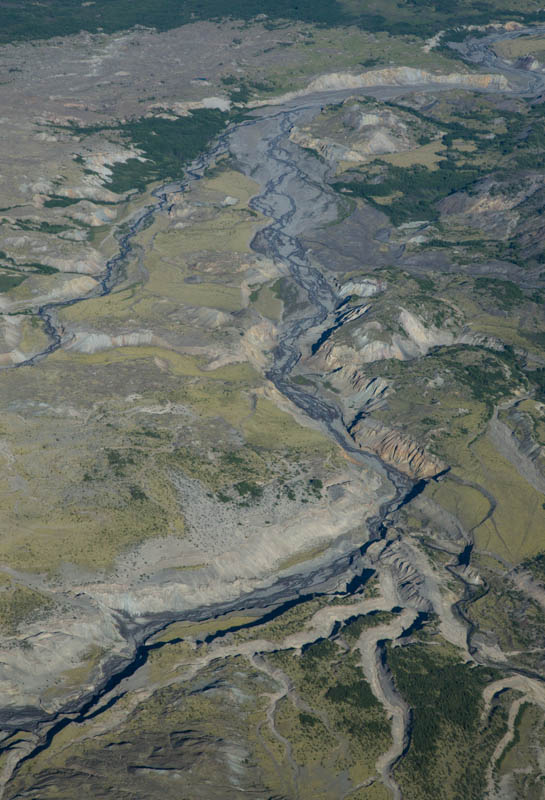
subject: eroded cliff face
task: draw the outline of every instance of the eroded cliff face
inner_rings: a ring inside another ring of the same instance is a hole
[[[327,374],[327,380],[339,394],[339,398],[344,411],[343,415],[345,423],[348,427],[358,415],[362,413],[368,414],[385,407],[387,398],[390,392],[390,385],[387,381],[380,377],[365,375],[365,372],[351,365],[345,365],[337,368]]]
[[[307,91],[317,91],[325,89],[357,88],[368,86],[393,85],[419,85],[432,84],[462,86],[466,88],[484,89],[493,88],[500,90],[505,90],[509,88],[508,80],[502,74],[475,74],[454,72],[449,74],[432,73],[418,68],[401,66],[368,71],[357,75],[344,72],[333,73],[319,77],[308,85]]]
[[[376,420],[364,418],[356,423],[351,429],[351,433],[356,443],[363,449],[375,453],[384,462],[394,467],[415,480],[428,479],[434,477],[448,469],[448,465],[428,452],[421,446],[408,436],[384,425]]]
[[[441,133],[430,125],[420,122],[403,110],[393,110],[377,103],[354,96],[347,99],[338,107],[326,108],[305,127],[294,126],[290,134],[291,141],[314,152],[331,164],[342,164],[347,166],[351,163],[359,163],[371,160],[376,156],[406,152],[419,147],[422,136],[429,142],[440,144]]]
[[[312,126],[301,129],[294,127],[290,135],[290,140],[304,148],[313,150],[328,161],[363,162],[367,157],[409,150],[414,143],[407,126],[393,112],[370,113],[360,109],[356,103],[351,103],[341,118],[345,128],[343,140],[338,141],[340,137],[327,136],[327,132],[322,136],[317,135],[320,129],[314,131]]]
[[[415,86],[432,85],[462,87],[469,89],[486,89],[509,90],[509,83],[506,77],[500,74],[468,73],[454,72],[447,74],[434,73],[414,67],[400,66],[368,71],[358,74],[346,72],[335,72],[320,76],[309,83],[306,88],[295,92],[290,92],[270,100],[256,102],[250,105],[277,105],[308,94],[324,91],[354,89],[375,86]]]
[[[535,225],[531,208],[540,204],[544,185],[543,174],[529,171],[521,174],[516,183],[487,179],[483,180],[471,193],[459,192],[445,198],[438,206],[445,221],[449,226],[465,228],[477,232],[486,232],[487,237],[493,237],[507,242],[516,236],[517,230],[525,229],[532,230]],[[540,231],[532,232],[532,238],[538,238]]]
[[[454,320],[440,327],[425,323],[417,314],[401,308],[393,324],[382,324],[374,313],[368,321],[363,317],[357,327],[351,327],[350,332],[334,334],[317,350],[312,359],[324,369],[330,370],[345,366],[369,363],[390,359],[405,361],[424,356],[434,347],[451,346],[459,344],[498,347],[498,343],[491,337],[472,332]]]

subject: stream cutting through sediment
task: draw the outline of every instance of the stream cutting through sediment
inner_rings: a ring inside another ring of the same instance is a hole
[[[284,106],[254,110],[252,117],[227,129],[212,148],[188,167],[186,181],[167,184],[154,190],[155,204],[147,205],[130,220],[128,231],[119,237],[119,253],[108,261],[97,295],[108,295],[119,281],[123,266],[133,251],[132,240],[154,215],[168,207],[169,195],[185,191],[188,185],[203,177],[207,167],[222,153],[232,152],[240,168],[264,187],[263,192],[252,199],[251,206],[273,221],[259,231],[251,244],[254,250],[287,265],[291,276],[308,298],[309,315],[288,321],[280,331],[279,342],[266,376],[284,396],[325,429],[350,456],[380,472],[393,484],[393,497],[381,510],[379,517],[368,521],[371,539],[380,538],[385,532],[385,518],[411,494],[413,483],[372,456],[365,455],[350,441],[337,408],[288,381],[289,374],[301,356],[300,340],[311,329],[319,329],[339,304],[340,299],[321,271],[312,265],[309,255],[298,238],[304,230],[322,223],[334,201],[334,193],[327,185],[327,166],[315,159],[309,175],[306,155],[306,172],[296,160],[297,146],[288,141],[292,125],[311,119],[323,105],[361,94],[386,98],[425,90],[440,91],[454,87],[432,84],[418,86],[368,87],[364,89],[321,92],[292,100]],[[145,663],[149,650],[157,645],[144,644],[154,634],[175,621],[198,621],[233,612],[280,607],[337,589],[344,580],[345,589],[365,569],[363,548],[359,548],[312,571],[280,579],[267,589],[257,590],[234,601],[178,613],[155,616],[142,625],[120,616],[120,627],[135,647],[131,662],[117,660],[106,668],[107,674],[101,685],[74,704],[55,715],[35,715],[34,730],[43,732],[42,742],[22,760],[32,757],[49,745],[55,734],[72,722],[83,721],[104,710],[103,699]],[[517,70],[492,53],[490,44],[505,36],[495,35],[465,44],[467,58],[519,80],[523,76],[525,84],[517,93],[537,94],[545,87],[545,78]],[[44,351],[18,366],[34,365],[63,345],[63,332],[56,322],[55,309],[88,299],[83,297],[74,300],[43,305],[38,312],[52,341]],[[12,730],[22,727],[13,714]],[[524,35],[524,30],[508,36]]]

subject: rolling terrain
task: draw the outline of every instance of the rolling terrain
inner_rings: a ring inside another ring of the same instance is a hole
[[[431,799],[543,797],[545,553],[545,242],[540,221],[545,201],[544,30],[530,15],[508,22],[502,9],[433,42],[395,28],[393,10],[373,24],[348,4],[336,22],[301,13],[298,18],[215,21],[215,9],[204,18],[121,32],[114,19],[101,30],[19,42],[3,46],[5,100],[27,98],[2,120],[7,148],[0,187],[1,436],[0,711],[2,798],[106,797]]]

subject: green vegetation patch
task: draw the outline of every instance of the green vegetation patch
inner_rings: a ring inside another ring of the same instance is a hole
[[[440,429],[432,436],[435,443],[451,450],[452,438],[457,434],[467,435],[476,422],[469,415],[475,402],[479,405],[479,421],[485,421],[491,414],[495,404],[527,385],[527,379],[519,359],[509,345],[502,352],[482,347],[466,345],[436,348],[423,359],[404,362],[392,359],[367,366],[369,376],[381,376],[396,386],[396,391],[389,400],[389,410],[379,413],[386,423],[398,424],[400,415],[408,424],[409,420],[414,434],[416,424],[423,433],[435,426]],[[416,402],[415,385],[426,389],[428,381],[439,376],[442,382],[424,396],[420,393]],[[455,404],[468,407],[468,416],[459,414]]]
[[[495,301],[502,310],[510,310],[517,306],[526,299],[524,294],[520,287],[511,281],[485,277],[477,277],[475,280],[475,287],[478,292],[483,292],[493,296]]]
[[[322,760],[335,774],[346,769],[355,784],[373,774],[376,758],[387,749],[391,741],[389,725],[383,708],[373,694],[358,664],[360,652],[348,653],[328,638],[308,646],[300,657],[289,651],[280,651],[268,658],[285,672],[293,683],[296,692],[307,705],[307,713],[322,720],[327,720],[327,737],[322,742]],[[299,721],[306,726],[310,735],[319,734],[320,728],[309,720]],[[330,741],[332,735],[337,742],[333,750]],[[312,742],[313,749],[319,747],[320,742]]]
[[[451,362],[451,369],[455,370],[457,378],[468,387],[475,399],[486,404],[490,408],[502,398],[508,396],[513,391],[513,383],[511,379],[511,375],[507,373],[501,359],[494,355],[481,357],[477,363],[462,363],[457,365]]]
[[[229,118],[228,113],[213,109],[196,109],[189,115],[175,120],[167,119],[142,117],[111,127],[82,127],[73,126],[78,135],[112,131],[143,152],[143,158],[132,158],[124,163],[116,163],[113,167],[109,187],[114,192],[120,194],[133,190],[143,190],[149,183],[169,178],[178,179],[183,176],[183,166],[193,160],[225,126]]]
[[[496,775],[500,778],[510,774],[510,784],[513,788],[513,796],[533,800],[538,800],[542,796],[543,782],[539,760],[545,741],[545,728],[543,710],[527,702],[521,704],[515,719],[513,737],[501,755],[496,764]]]
[[[234,637],[236,641],[245,641],[251,639],[266,639],[278,641],[292,634],[297,633],[303,630],[315,613],[327,604],[327,598],[320,598],[295,605],[265,624],[246,628],[237,632]]]
[[[414,711],[410,748],[395,772],[406,800],[420,800],[433,797],[439,800],[464,800],[481,797],[485,787],[485,771],[494,748],[506,729],[506,712],[502,706],[496,706],[485,721],[480,722],[484,707],[482,693],[487,684],[500,676],[490,668],[461,663],[456,649],[438,639],[430,644],[417,642],[401,647],[388,646],[387,657],[398,690]]]
[[[7,274],[3,273],[5,274],[0,274],[0,292],[6,292],[18,286],[25,280],[26,276],[19,274]]]
[[[501,195],[509,199],[524,189],[527,178],[522,171],[540,169],[545,166],[545,116],[542,104],[521,104],[515,109],[498,108],[492,99],[480,97],[473,93],[452,91],[446,94],[426,113],[410,106],[410,99],[400,104],[389,102],[383,104],[406,116],[409,105],[413,120],[411,127],[416,128],[424,122],[435,127],[435,131],[443,130],[441,160],[431,168],[424,164],[410,163],[417,150],[375,159],[371,163],[341,174],[333,186],[338,192],[348,192],[350,196],[362,198],[390,216],[394,225],[413,221],[446,219],[449,211],[438,207],[438,201],[460,191],[473,195],[486,191],[491,197]],[[510,236],[508,241],[495,241],[484,239],[480,231],[480,239],[452,242],[438,238],[429,241],[427,246],[470,247],[482,256],[503,258],[524,266],[526,262],[521,241]],[[485,189],[476,182],[492,174],[497,182]],[[512,300],[505,291],[501,291],[500,299]],[[407,163],[388,163],[403,158]]]
[[[482,176],[482,171],[475,169],[462,169],[453,158],[447,158],[439,162],[437,170],[421,165],[414,165],[410,167],[402,167],[382,162],[383,168],[380,180],[361,179],[356,173],[354,179],[335,182],[332,187],[339,191],[348,191],[354,196],[362,198],[389,215],[394,225],[420,220],[437,220],[440,212],[435,205],[438,201],[448,195],[466,188],[472,184]],[[386,206],[377,200],[384,197],[392,198]]]
[[[544,585],[545,585],[545,552],[540,552],[535,557],[526,560],[522,562],[521,566],[530,571],[535,580]]]
[[[192,478],[199,480],[208,488],[218,493],[219,499],[226,502],[234,499],[257,500],[263,495],[263,482],[276,476],[277,472],[272,463],[255,449],[247,446],[234,450],[216,450],[207,454],[201,453],[185,445],[175,449],[165,460],[171,468],[177,469]]]
[[[49,208],[61,208],[70,206],[79,203],[82,198],[73,198],[56,195],[51,195],[48,199],[44,201],[44,207]]]
[[[528,371],[527,375],[529,379],[535,387],[536,391],[536,398],[544,403],[545,399],[545,368],[539,368],[539,369]]]
[[[412,34],[421,37],[431,36],[438,31],[466,24],[485,25],[492,21],[517,19],[526,22],[542,19],[542,10],[535,0],[521,0],[515,8],[505,0],[498,0],[494,3],[481,0],[462,0],[454,5],[446,0],[358,0],[274,0],[234,0],[228,3],[223,0],[155,0],[154,4],[145,0],[96,0],[92,3],[74,3],[69,0],[46,0],[38,5],[28,0],[22,0],[18,3],[3,0],[0,9],[2,13],[1,43],[74,34],[83,30],[110,33],[137,25],[166,30],[199,20],[216,20],[228,18],[248,21],[262,14],[266,15],[265,24],[273,28],[282,20],[307,22],[329,27],[354,24],[371,31],[385,30],[398,35]]]
[[[364,631],[380,625],[388,624],[396,618],[397,613],[389,611],[377,611],[364,615],[360,615],[348,621],[343,628],[342,635],[349,643],[355,643]]]

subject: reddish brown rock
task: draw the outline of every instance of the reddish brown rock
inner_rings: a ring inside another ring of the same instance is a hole
[[[438,458],[429,453],[421,446],[409,437],[394,429],[387,427],[375,420],[362,419],[352,428],[351,435],[362,450],[366,450],[375,454],[387,464],[394,467],[403,473],[417,480],[431,478],[446,470],[448,466]]]

